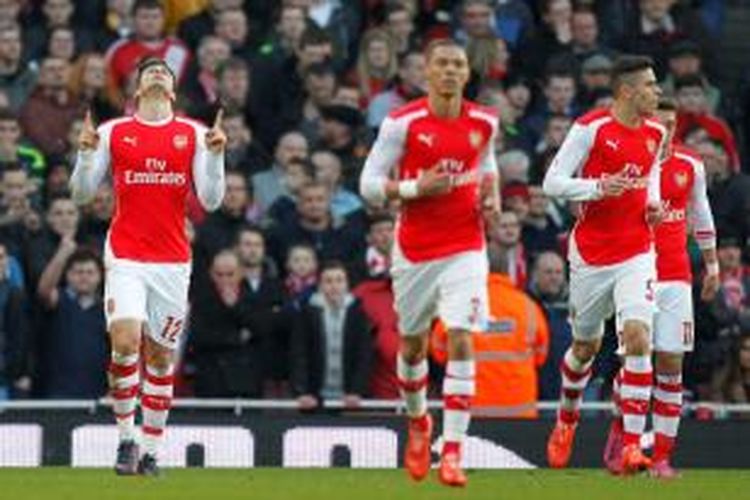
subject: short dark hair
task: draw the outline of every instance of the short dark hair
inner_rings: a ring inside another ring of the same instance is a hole
[[[136,14],[138,10],[144,9],[151,10],[158,9],[164,12],[164,8],[162,4],[159,0],[135,0],[135,1],[131,9],[131,14],[134,15]]]
[[[395,219],[390,215],[386,213],[373,215],[368,219],[368,231],[371,230],[375,226],[382,223],[386,223],[395,224]]]
[[[142,59],[138,62],[137,69],[136,83],[140,83],[140,80],[144,72],[149,68],[156,66],[160,66],[165,68],[171,76],[176,87],[177,80],[175,75],[173,71],[166,62],[162,59],[157,57],[150,56]]]
[[[13,110],[9,108],[5,107],[0,107],[0,121],[13,121],[18,122],[19,120],[17,114],[13,112]]]
[[[440,38],[432,41],[427,45],[424,52],[426,59],[429,60],[435,50],[442,47],[453,47],[465,51],[464,47],[455,40],[451,38]]]
[[[675,92],[687,87],[699,87],[705,90],[706,86],[706,82],[704,77],[700,74],[688,74],[675,79],[674,84]]]
[[[235,239],[235,245],[238,245],[241,239],[243,234],[248,233],[255,234],[261,237],[264,242],[266,241],[266,237],[264,233],[260,227],[250,224],[246,224],[239,228],[237,231]]]
[[[660,97],[657,109],[661,111],[665,111],[676,112],[678,108],[676,100],[674,98],[667,96]]]
[[[653,69],[655,65],[653,60],[650,56],[636,55],[622,55],[615,60],[611,71],[612,83],[612,90],[614,94],[625,81],[628,78],[634,74],[649,69]]]
[[[333,270],[339,270],[343,271],[347,278],[348,281],[349,277],[349,272],[347,267],[341,260],[332,259],[324,262],[320,267],[319,272],[319,276],[322,276],[325,272]]]
[[[316,27],[307,27],[301,36],[299,42],[299,49],[302,50],[308,46],[331,44],[332,40],[329,34],[325,31]]]
[[[97,252],[91,248],[83,246],[77,249],[68,259],[65,265],[65,273],[71,270],[75,265],[92,262],[96,265],[102,277],[104,274],[104,266],[102,260]]]
[[[304,73],[304,79],[307,79],[307,77],[312,76],[321,77],[330,75],[335,77],[336,75],[335,71],[333,67],[330,63],[324,61],[320,62],[314,63],[307,67]]]

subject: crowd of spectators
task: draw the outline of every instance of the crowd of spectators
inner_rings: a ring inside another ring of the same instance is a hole
[[[699,151],[706,165],[709,196],[718,227],[721,288],[715,297],[696,297],[697,347],[688,364],[687,384],[695,399],[744,402],[750,397],[750,279],[747,269],[750,237],[750,178],[737,123],[726,121],[727,97],[740,82],[722,81],[716,64],[725,2],[661,0],[450,0],[0,0],[0,398],[89,398],[105,394],[108,353],[102,302],[102,250],[114,208],[112,186],[103,185],[90,205],[78,208],[66,189],[84,111],[91,110],[97,123],[132,111],[133,68],[147,54],[164,58],[179,79],[178,112],[210,123],[219,107],[226,109],[224,124],[228,137],[226,195],[219,211],[206,215],[192,199],[187,214],[194,251],[190,315],[179,359],[179,396],[296,398],[308,410],[333,397],[355,407],[361,398],[398,398],[395,370],[398,335],[388,272],[397,206],[371,207],[357,194],[358,175],[380,124],[391,110],[425,93],[425,43],[450,35],[466,46],[472,74],[466,95],[498,111],[501,124],[494,150],[501,170],[504,213],[487,234],[498,285],[517,288],[519,305],[532,296],[549,332],[531,365],[540,398],[556,400],[560,384],[557,366],[570,341],[564,249],[577,207],[546,198],[540,186],[545,170],[577,116],[610,103],[609,72],[617,53],[646,53],[656,60],[660,82],[679,102],[678,139]],[[615,361],[612,351],[603,354],[590,397],[602,398]],[[701,275],[697,252],[691,245],[697,276]]]

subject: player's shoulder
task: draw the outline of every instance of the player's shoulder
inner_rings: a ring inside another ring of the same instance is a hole
[[[123,116],[121,117],[113,118],[103,121],[98,127],[99,133],[105,133],[110,132],[116,128],[114,127],[126,126],[135,122],[134,116]]]
[[[493,128],[497,126],[499,121],[499,113],[493,108],[469,100],[465,100],[466,111],[469,117],[485,121]]]
[[[673,147],[673,156],[678,159],[685,161],[689,163],[695,168],[700,168],[702,165],[702,159],[698,153],[694,150],[688,147],[683,144],[674,144]]]
[[[598,124],[604,124],[613,121],[612,115],[610,109],[606,108],[596,108],[578,117],[575,122],[577,125],[586,127],[590,126],[594,126]]]
[[[644,120],[644,127],[657,131],[662,135],[666,137],[667,130],[664,124],[657,119],[653,117],[649,117]]]
[[[388,114],[388,118],[395,121],[409,120],[410,118],[414,118],[422,116],[426,116],[429,112],[427,98],[421,98],[409,102],[395,109]]]

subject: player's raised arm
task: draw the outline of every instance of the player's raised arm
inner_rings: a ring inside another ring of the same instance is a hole
[[[109,127],[102,127],[98,129],[94,126],[90,111],[86,111],[82,128],[78,138],[78,151],[75,166],[69,184],[73,200],[78,204],[86,204],[92,199],[105,175],[110,162],[109,143]]]
[[[217,113],[214,123],[210,129],[201,127],[197,130],[196,147],[192,168],[196,193],[201,203],[206,210],[211,211],[216,210],[221,204],[225,191],[225,181],[224,177],[225,163],[224,151],[227,139],[222,127],[223,110],[221,108]]]
[[[593,179],[585,179],[577,177],[578,173],[587,159],[594,140],[592,131],[589,127],[576,123],[571,128],[562,145],[550,165],[543,182],[543,190],[549,196],[567,199],[574,201],[585,201],[599,199],[606,194],[617,195],[616,188],[611,192],[605,191],[613,181],[608,181]],[[617,179],[616,176],[609,179]]]

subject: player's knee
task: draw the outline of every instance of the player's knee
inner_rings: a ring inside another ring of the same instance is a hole
[[[134,320],[119,320],[113,322],[110,326],[110,338],[112,350],[122,355],[129,355],[138,353],[140,346],[140,323]]]
[[[174,351],[149,340],[146,344],[146,348],[144,351],[146,362],[148,365],[163,371],[168,371],[171,367],[174,361]]]
[[[645,323],[639,320],[625,320],[623,327],[623,341],[627,355],[644,355],[650,353],[650,345],[649,326]]]
[[[456,360],[468,360],[473,358],[473,346],[470,332],[462,330],[450,330],[448,337],[448,351],[449,359]]]
[[[655,368],[657,373],[668,375],[675,374],[682,374],[682,364],[683,356],[681,353],[661,352],[655,352]]]
[[[413,335],[415,336],[402,337],[401,339],[400,352],[405,361],[410,364],[416,364],[422,361],[426,357],[427,351],[427,335]]]
[[[585,363],[594,358],[600,349],[601,341],[600,339],[588,340],[581,340],[575,339],[571,346],[573,354],[578,360]]]

